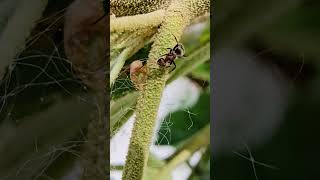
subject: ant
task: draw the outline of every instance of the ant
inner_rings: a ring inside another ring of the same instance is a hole
[[[148,72],[148,68],[145,68],[146,61],[144,60],[135,60],[137,61],[133,61],[130,65],[130,77],[131,81],[132,81],[137,89],[141,89],[143,84],[143,83],[140,82],[145,82],[146,76],[146,75]],[[174,67],[170,72],[171,72],[176,69],[176,65],[174,61],[176,58],[185,57],[184,54],[184,46],[180,43],[178,42],[177,38],[173,35],[174,36],[177,43],[173,48],[166,48],[170,50],[169,53],[163,54],[166,56],[164,58],[160,58],[157,62],[159,66],[166,67],[164,66],[168,67],[172,65],[173,63]]]
[[[173,63],[174,67],[170,72],[171,72],[176,69],[176,65],[174,61],[176,58],[185,57],[184,52],[185,51],[183,46],[182,44],[178,42],[177,38],[173,35],[177,43],[174,47],[175,48],[166,48],[170,50],[169,53],[162,55],[162,56],[166,55],[164,56],[166,57],[158,59],[157,64],[158,62],[158,65],[163,67],[166,66],[171,66]]]

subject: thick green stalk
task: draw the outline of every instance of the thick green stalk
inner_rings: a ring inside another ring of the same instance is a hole
[[[138,180],[142,179],[144,171],[145,166],[147,162],[149,153],[149,148],[153,134],[158,107],[160,103],[161,95],[161,91],[164,87],[165,83],[166,82],[162,80],[164,73],[163,71],[153,71],[155,72],[148,77],[147,83],[152,84],[152,86],[146,85],[139,95],[136,108],[136,119],[133,130],[127,158],[126,163],[124,170],[123,179],[128,180]]]
[[[149,59],[147,65],[149,72],[146,82],[144,82],[143,87],[140,91],[136,108],[136,120],[134,125],[130,142],[129,149],[123,174],[123,180],[141,180],[143,177],[148,159],[149,149],[154,131],[154,128],[157,116],[158,109],[163,91],[167,78],[167,71],[160,69],[157,63],[158,58],[167,52],[167,48],[172,47],[176,44],[174,36],[179,40],[185,28],[193,18],[209,11],[210,0],[173,0],[167,10],[165,18],[156,36],[149,55]]]

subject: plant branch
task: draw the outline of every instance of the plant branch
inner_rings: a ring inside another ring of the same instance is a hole
[[[156,34],[155,39],[149,54],[149,59],[146,66],[149,70],[149,71],[146,81],[143,85],[143,87],[140,91],[136,107],[136,121],[135,121],[130,142],[129,149],[123,174],[123,180],[141,180],[143,177],[147,161],[148,161],[149,149],[154,130],[159,105],[167,77],[167,71],[163,69],[159,69],[157,62],[158,58],[168,50],[166,48],[175,46],[175,41],[174,36],[179,40],[185,28],[193,18],[203,14],[209,11],[210,0],[174,0],[167,9],[164,21],[159,29],[158,34]]]
[[[111,19],[110,24],[110,32],[117,32],[132,31],[136,31],[140,29],[148,28],[148,29],[156,27],[162,23],[165,11],[166,10],[158,10],[153,12],[145,14],[131,16],[127,16],[116,18]]]
[[[190,180],[193,179],[194,179],[199,175],[196,175],[200,172],[202,174],[207,174],[207,178],[209,176],[210,178],[210,157],[211,151],[210,153],[210,148],[211,147],[207,146],[202,154],[201,158],[198,163],[194,166],[191,166],[189,162],[189,166],[192,170],[191,175],[189,177]]]

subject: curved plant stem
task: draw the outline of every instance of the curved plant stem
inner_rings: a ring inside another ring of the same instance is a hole
[[[123,180],[141,180],[143,177],[149,154],[149,149],[154,131],[154,128],[157,116],[158,109],[167,77],[167,72],[163,69],[159,69],[157,62],[158,58],[166,52],[168,47],[172,47],[176,44],[174,36],[179,40],[185,28],[193,18],[203,14],[209,11],[210,0],[174,0],[167,9],[165,18],[156,36],[149,55],[149,59],[147,65],[146,65],[149,71],[146,81],[143,85],[143,87],[140,91],[136,107],[136,120],[134,125],[130,142],[129,149],[123,173]]]
[[[164,16],[165,10],[156,10],[158,11],[150,12],[152,13],[138,15],[121,17],[117,18],[111,19],[110,26],[110,32],[112,32],[135,31],[141,29],[147,28],[148,29],[153,28],[161,24]]]
[[[159,71],[155,71],[152,75],[152,77],[147,80],[152,86],[145,86],[144,91],[140,92],[137,103],[136,110],[136,119],[133,130],[131,139],[130,141],[129,150],[124,171],[123,179],[128,180],[138,180],[142,179],[144,171],[145,166],[147,162],[149,153],[149,148],[151,141],[155,124],[155,121],[157,114],[158,107],[160,103],[161,95],[162,94],[158,92],[164,88],[165,82],[161,79],[165,72]]]

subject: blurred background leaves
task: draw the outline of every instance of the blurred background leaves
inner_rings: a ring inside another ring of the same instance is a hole
[[[318,110],[319,106],[319,49],[320,25],[318,21],[320,9],[320,2],[311,0],[291,1],[245,1],[230,0],[216,3],[213,19],[214,45],[213,54],[216,73],[215,87],[216,107],[213,121],[213,145],[212,178],[216,180],[247,179],[319,179],[318,163],[320,159],[318,138],[320,134],[318,130],[320,126]]]
[[[58,3],[52,0],[49,0],[47,6],[43,9],[43,14],[33,21],[31,26],[27,29],[16,26],[17,29],[10,32],[19,34],[19,30],[28,32],[30,31],[28,38],[22,40],[19,46],[23,47],[6,68],[0,70],[4,75],[2,78],[0,86],[1,97],[0,102],[1,106],[0,111],[0,179],[15,179],[19,180],[38,179],[60,179],[72,171],[77,164],[75,162],[81,160],[81,151],[82,145],[85,141],[84,136],[88,122],[96,112],[97,109],[94,97],[74,74],[72,69],[72,65],[67,59],[64,53],[63,40],[63,31],[64,15],[65,9],[72,1],[62,1]],[[18,12],[22,14],[20,21],[26,21],[26,17],[34,11],[30,5],[33,2],[29,2],[24,11]],[[8,27],[12,21],[13,16],[2,16],[2,27]],[[2,11],[7,8],[8,1],[4,1],[0,3],[1,13],[11,13],[15,11]],[[21,7],[22,2],[14,1],[14,7]],[[2,51],[8,47],[1,46]],[[14,8],[16,13],[19,8]],[[1,43],[7,43],[2,40]]]

